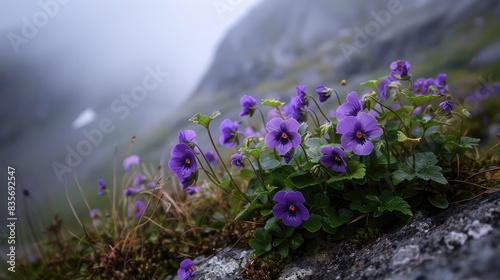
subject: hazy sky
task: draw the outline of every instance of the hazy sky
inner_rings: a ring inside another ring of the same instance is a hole
[[[108,81],[118,81],[130,78],[134,72],[144,72],[145,66],[160,64],[162,69],[170,73],[177,86],[182,85],[185,92],[189,92],[196,86],[196,82],[207,68],[216,46],[230,27],[260,0],[203,0],[151,1],[94,1],[43,0],[39,1],[3,1],[0,10],[0,57],[8,57],[25,61],[44,59],[50,61],[48,76],[56,76],[59,83],[67,83],[90,92],[102,91],[105,86],[113,86]],[[31,24],[35,25],[36,31],[25,27]]]

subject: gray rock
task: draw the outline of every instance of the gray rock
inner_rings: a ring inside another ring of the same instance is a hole
[[[444,237],[444,242],[447,248],[451,250],[452,250],[461,246],[464,245],[468,238],[469,237],[465,234],[460,232],[451,231],[449,234]]]
[[[406,245],[408,246],[401,247],[395,254],[392,259],[392,264],[396,266],[399,265],[403,265],[415,260],[419,260],[418,259],[420,255],[420,249],[418,245]]]
[[[404,225],[384,234],[372,243],[359,249],[347,242],[325,242],[322,249],[314,255],[306,255],[298,258],[285,266],[279,279],[351,279],[355,280],[364,279],[418,280],[435,279],[500,279],[500,270],[497,265],[500,257],[500,192],[486,194],[468,202],[456,205],[447,210],[437,214],[431,214],[418,210],[409,222]],[[235,249],[228,252],[231,256],[221,253],[201,263],[197,275],[192,279],[242,279],[241,274],[250,250]],[[453,246],[453,251],[444,247]]]
[[[467,234],[475,239],[478,239],[492,231],[494,229],[488,224],[482,224],[477,220],[475,220],[472,224],[468,225],[465,229],[467,232]]]

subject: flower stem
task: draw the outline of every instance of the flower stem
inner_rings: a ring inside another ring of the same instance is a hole
[[[313,96],[309,95],[308,94],[309,98],[311,98],[313,100],[316,105],[316,106],[325,119],[329,122],[331,122],[331,121],[322,110],[321,108]],[[340,103],[340,98],[339,100],[339,105]],[[338,98],[338,95],[337,96]]]
[[[259,111],[263,124],[263,125],[265,129],[267,133],[268,131],[266,125],[265,119],[263,113],[259,107],[255,108]]]
[[[211,174],[216,180],[217,184],[220,184],[220,180],[217,178],[216,174],[213,169],[209,162],[208,161],[205,155],[201,149],[196,143],[195,145],[198,149],[203,157],[209,168],[212,174]],[[204,168],[205,173],[207,173],[207,172]],[[200,164],[201,166],[201,163]]]
[[[227,173],[233,185],[236,189],[243,197],[248,202],[250,203],[251,201],[249,197],[238,187],[227,167],[218,150],[214,142],[209,127],[209,123],[206,127],[208,134],[210,140],[214,149],[218,156],[223,166],[223,167]]]
[[[260,172],[258,173],[256,169],[254,167],[252,163],[248,157],[247,160],[249,163],[254,172],[257,176],[264,189],[267,191],[269,191],[263,180]],[[260,163],[258,158],[256,158],[260,170],[258,171],[262,170]]]

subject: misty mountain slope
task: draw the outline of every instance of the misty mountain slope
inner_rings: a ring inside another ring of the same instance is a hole
[[[453,91],[463,94],[480,87],[477,76],[500,75],[499,57],[495,56],[470,64],[474,57],[489,52],[500,39],[500,34],[496,31],[500,25],[500,4],[496,1],[479,1],[467,0],[455,1],[452,9],[448,3],[429,1],[389,1],[372,2],[367,6],[366,1],[294,1],[281,0],[262,2],[229,32],[218,48],[211,66],[193,94],[178,113],[178,123],[173,118],[169,120],[170,128],[192,128],[197,126],[188,124],[187,119],[199,111],[205,115],[219,109],[223,116],[213,124],[214,131],[223,118],[236,119],[240,110],[239,99],[243,94],[250,94],[258,98],[278,97],[287,102],[297,84],[307,84],[309,93],[313,93],[315,85],[320,84],[339,88],[338,84],[341,79],[348,79],[349,90],[367,91],[358,82],[387,75],[390,62],[396,59],[408,59],[411,63],[414,77],[435,77],[438,73],[446,72]],[[378,21],[376,15],[383,17],[388,14],[388,3],[399,3],[397,13]],[[379,24],[380,31],[377,36],[369,36],[364,32],[369,24]],[[345,46],[353,46],[357,50],[346,56]],[[368,43],[359,45],[359,29]]]

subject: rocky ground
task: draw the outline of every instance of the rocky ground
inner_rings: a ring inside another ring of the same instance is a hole
[[[416,212],[413,218],[401,228],[384,234],[370,244],[358,249],[348,242],[334,243],[311,256],[304,256],[286,265],[279,279],[389,279],[393,280],[460,279],[500,279],[500,192],[483,195],[470,201],[453,206],[443,212],[432,215],[423,211]],[[250,250],[233,249],[227,250],[209,258],[198,258],[194,260],[199,267],[197,274],[191,279],[243,279],[241,273]]]

